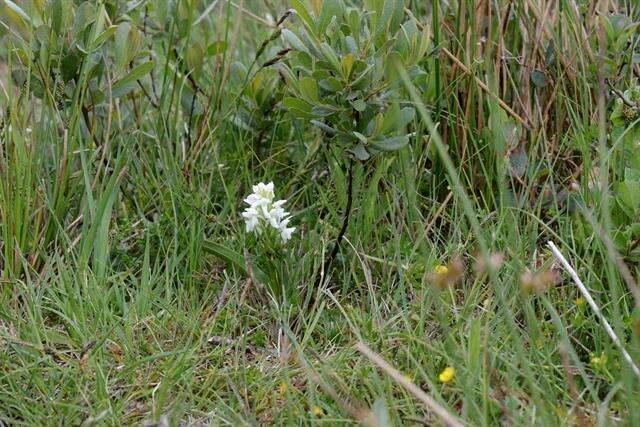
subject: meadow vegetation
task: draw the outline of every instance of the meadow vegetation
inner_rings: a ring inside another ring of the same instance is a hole
[[[640,425],[640,378],[546,243],[553,241],[571,264],[636,365],[640,358],[640,4],[634,0],[134,0],[0,0],[0,422],[10,425],[342,425]]]

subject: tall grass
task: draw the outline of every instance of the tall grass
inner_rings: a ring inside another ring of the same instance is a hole
[[[638,82],[638,5],[632,1],[458,1],[203,1],[79,2],[68,0],[0,2],[0,299],[0,420],[9,424],[308,424],[435,424],[443,422],[434,406],[467,425],[638,425],[640,421],[640,382],[545,245],[549,239],[559,244],[635,361],[640,360],[639,313],[633,294],[639,273],[640,167],[638,156],[638,99],[623,99]],[[296,118],[282,101],[293,89],[286,70],[296,53],[277,27],[299,33],[303,26],[302,6],[318,22],[338,2],[356,11],[362,23],[383,7],[400,7],[402,20],[428,36],[428,54],[417,64],[427,71],[422,80],[413,79],[413,70],[392,63],[398,91],[418,113],[408,126],[409,144],[398,151],[353,162],[353,209],[338,253],[324,269],[348,207],[348,154],[308,120]],[[257,181],[273,181],[293,212],[298,233],[274,265],[284,292],[276,295],[247,262],[255,257],[239,213],[243,198]],[[383,369],[384,360],[426,394],[429,400]],[[456,369],[454,379],[444,384],[437,378],[447,365]],[[369,358],[355,348],[360,340],[377,354]],[[450,274],[436,274],[436,266],[447,266]]]

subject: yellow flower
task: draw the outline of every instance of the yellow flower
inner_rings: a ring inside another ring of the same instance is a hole
[[[435,272],[438,274],[447,274],[449,270],[447,266],[443,265],[438,265],[437,267],[436,265]]]
[[[574,300],[574,304],[578,306],[582,306],[586,303],[585,302],[584,298],[580,297],[579,297]]]
[[[286,393],[288,387],[286,382],[282,381],[279,385],[279,392],[282,396],[283,395]]]
[[[594,354],[591,354],[590,359],[590,363],[594,368],[603,369],[606,367],[607,359],[607,355],[603,352],[599,357]]]
[[[316,416],[322,416],[324,413],[323,409],[320,407],[316,405],[314,405],[311,409],[312,414]]]
[[[443,383],[447,383],[451,381],[454,377],[455,371],[453,367],[446,367],[439,375],[438,380]]]

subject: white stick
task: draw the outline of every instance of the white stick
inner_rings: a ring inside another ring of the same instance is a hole
[[[624,358],[630,365],[635,374],[640,378],[640,370],[629,354],[593,299],[590,293],[579,277],[574,269],[565,258],[556,246],[553,241],[549,241],[548,245],[554,255],[560,262],[572,278],[577,285],[580,291],[591,307],[603,324],[606,331],[614,342],[619,348]]]

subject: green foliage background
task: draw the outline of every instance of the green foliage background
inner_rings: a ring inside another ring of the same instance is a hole
[[[589,1],[241,0],[142,0],[136,1],[0,0],[0,420],[9,424],[296,424],[434,424],[442,420],[353,347],[362,340],[456,417],[468,425],[640,425],[640,383],[577,290],[546,249],[547,240],[555,241],[572,263],[635,360],[640,360],[640,295],[637,290],[640,261],[640,90],[639,5],[634,1]],[[252,184],[272,181],[294,215],[297,235],[283,251],[264,251],[246,236],[240,212]],[[456,368],[453,381],[440,384],[437,376],[447,365]],[[438,265],[449,266],[449,276],[435,274]]]

